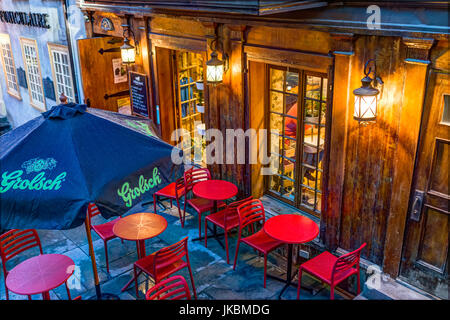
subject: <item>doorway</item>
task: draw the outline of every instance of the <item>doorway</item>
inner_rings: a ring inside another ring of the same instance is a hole
[[[422,118],[420,142],[418,147],[408,214],[405,238],[400,269],[400,278],[409,283],[425,291],[444,299],[448,299],[449,289],[448,255],[449,251],[449,206],[450,202],[449,183],[450,133],[450,87],[449,74],[435,71],[431,71]]]

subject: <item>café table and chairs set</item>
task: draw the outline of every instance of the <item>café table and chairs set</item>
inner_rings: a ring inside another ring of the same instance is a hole
[[[286,244],[288,249],[286,280],[268,274],[270,278],[286,282],[279,294],[279,299],[292,282],[292,263],[293,245],[303,244],[312,241],[318,236],[319,230],[318,225],[312,220],[302,215],[288,214],[273,216],[266,221],[265,210],[260,200],[249,197],[226,204],[225,201],[236,197],[238,189],[232,182],[211,179],[209,169],[193,167],[185,172],[183,177],[154,193],[154,210],[158,197],[176,201],[181,224],[184,228],[187,204],[196,211],[198,218],[199,237],[191,240],[203,239],[206,247],[208,236],[208,223],[213,225],[213,237],[224,235],[227,263],[229,263],[228,233],[235,228],[238,232],[233,271],[236,267],[240,245],[245,244],[264,255],[264,287],[266,287],[268,253]],[[144,212],[117,218],[111,221],[91,227],[104,241],[107,271],[109,272],[107,241],[117,237],[123,240],[136,242],[138,260],[133,265],[134,277],[122,288],[124,292],[133,281],[138,298],[138,277],[142,272],[154,279],[155,285],[146,292],[146,299],[190,299],[191,295],[186,281],[182,276],[174,274],[184,268],[188,268],[194,297],[197,297],[188,251],[188,236],[147,256],[144,241],[156,237],[166,230],[168,224],[165,218],[158,214],[154,213]],[[11,230],[0,236],[0,249],[7,299],[9,298],[9,291],[26,296],[31,300],[31,295],[42,294],[43,299],[50,299],[49,291],[65,283],[69,301],[71,297],[67,282],[74,272],[75,264],[69,257],[59,254],[43,254],[41,243],[35,229]],[[360,255],[365,243],[360,248],[338,258],[326,251],[299,266],[297,300],[300,292],[302,272],[307,272],[330,286],[333,300],[335,286],[352,275],[358,275],[357,293],[360,293],[359,265]],[[24,261],[8,271],[5,263],[21,253],[34,247],[39,248],[40,254]],[[89,219],[99,214],[98,208],[92,203],[88,208]],[[202,238],[202,216],[208,212],[204,221],[204,235]],[[225,232],[220,235],[215,231],[217,226]],[[183,211],[180,204],[184,196]]]

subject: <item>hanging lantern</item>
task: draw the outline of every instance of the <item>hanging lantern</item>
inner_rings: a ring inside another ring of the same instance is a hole
[[[378,89],[372,86],[372,80],[377,84],[383,84],[382,80],[376,76],[376,69],[372,70],[370,67],[367,71],[367,68],[370,62],[375,61],[371,58],[366,64],[364,69],[365,77],[361,81],[363,85],[359,88],[354,90],[353,92],[355,96],[354,109],[354,113],[353,118],[362,124],[367,124],[370,122],[376,122],[377,112],[378,96],[380,92]],[[372,72],[374,72],[374,78],[372,78],[368,75]]]
[[[211,54],[211,59],[206,62],[206,66],[207,68],[206,72],[207,82],[211,84],[217,84],[222,83],[223,79],[224,69],[224,62],[218,58],[218,54],[214,49]]]
[[[124,43],[120,48],[121,52],[122,63],[127,64],[131,64],[135,63],[135,58],[136,54],[135,47],[130,44],[130,40],[127,38],[125,38]]]

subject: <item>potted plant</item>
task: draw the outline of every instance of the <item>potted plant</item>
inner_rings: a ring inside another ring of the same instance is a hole
[[[198,112],[203,113],[204,113],[204,97],[203,90],[198,90],[198,92],[196,104],[196,108]]]

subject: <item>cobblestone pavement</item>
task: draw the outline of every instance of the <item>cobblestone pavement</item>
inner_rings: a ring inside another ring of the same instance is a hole
[[[225,251],[216,239],[210,238],[206,249],[203,241],[188,241],[189,256],[199,299],[217,299],[232,300],[255,299],[278,299],[278,295],[284,283],[268,278],[267,287],[263,289],[263,257],[244,244],[240,248],[236,270],[226,263],[226,255]],[[72,298],[79,295],[85,300],[95,295],[94,281],[84,225],[74,229],[57,231],[49,230],[38,230],[43,247],[44,253],[57,253],[64,254],[72,258],[76,265],[75,273],[69,280]],[[103,241],[93,232],[93,241],[101,288],[102,292],[116,294],[122,299],[127,300],[136,299],[134,284],[130,285],[126,291],[121,292],[121,288],[131,279],[133,271],[133,263],[137,260],[136,243],[129,241],[122,243],[120,239],[114,239],[108,242],[108,248],[110,267],[110,274],[106,271]],[[173,243],[186,236],[192,239],[198,236],[198,220],[196,215],[187,214],[185,227],[181,228],[176,207],[170,208],[169,202],[164,202],[167,209],[158,208],[158,212],[168,220],[168,227],[160,236],[146,241],[146,250],[148,254]],[[143,299],[146,291],[155,284],[151,279],[142,274],[139,278],[139,299]],[[302,289],[301,299],[329,299],[329,288],[324,288],[315,296]],[[34,255],[39,254],[38,250],[32,250],[23,253],[14,260],[8,262],[9,269],[21,261]],[[64,284],[50,292],[51,299],[68,299]],[[287,275],[270,263],[271,258],[269,253],[268,273],[285,279]],[[229,238],[230,262],[233,263],[237,234],[233,233]],[[283,299],[296,300],[296,287],[292,286],[283,293]],[[153,205],[145,207],[134,207],[128,214],[139,212],[153,212]],[[0,299],[6,299],[3,273],[0,277]],[[309,276],[303,275],[302,285],[314,282]],[[178,272],[184,276],[190,285],[188,269]],[[10,299],[28,299],[24,296],[20,296],[10,292]],[[101,217],[95,217],[93,224],[101,223],[105,220]],[[32,299],[41,299],[41,295],[35,295]],[[335,299],[343,299],[338,294]]]

